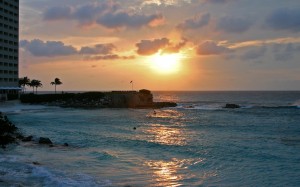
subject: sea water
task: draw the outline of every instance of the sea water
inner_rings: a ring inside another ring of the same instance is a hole
[[[15,125],[19,127],[24,134],[33,135],[35,140],[41,137],[49,137],[54,143],[54,147],[42,146],[33,142],[10,146],[5,150],[0,150],[0,186],[121,186],[293,186],[300,186],[300,92],[154,92],[155,101],[174,101],[178,103],[178,107],[172,108],[154,109],[79,109],[37,105],[25,105],[15,101],[13,102],[0,103],[0,111],[4,112]],[[234,109],[223,108],[227,103],[239,104],[242,108]],[[62,145],[68,143],[68,147]]]

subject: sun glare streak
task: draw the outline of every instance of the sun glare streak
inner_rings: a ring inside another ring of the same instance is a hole
[[[151,64],[151,68],[155,70],[156,72],[164,74],[168,74],[175,73],[179,71],[181,67],[181,59],[183,58],[182,54],[178,53],[170,54],[156,53],[156,54],[150,57],[149,63]]]

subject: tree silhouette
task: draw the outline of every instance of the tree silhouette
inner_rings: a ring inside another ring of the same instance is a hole
[[[30,86],[30,79],[26,76],[27,77],[20,78],[19,81],[19,86],[22,87],[23,94],[25,91],[25,86]]]
[[[62,83],[59,78],[55,78],[54,82],[51,82],[50,84],[55,86],[55,95],[56,93],[56,87],[57,85],[61,85]]]
[[[33,94],[34,92],[34,88],[36,88],[36,95],[37,93],[37,89],[38,87],[42,87],[43,86],[40,80],[37,80],[33,79],[32,81],[31,79],[30,86],[31,87],[33,88]]]

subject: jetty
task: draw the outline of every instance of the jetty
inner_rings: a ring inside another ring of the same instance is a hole
[[[73,93],[49,94],[25,94],[21,95],[20,99],[22,103],[39,104],[44,104],[48,105],[64,107],[87,108],[156,108],[171,107],[175,107],[178,105],[173,102],[153,102],[153,95],[150,90],[143,89],[138,91],[122,91],[100,92],[95,92]]]

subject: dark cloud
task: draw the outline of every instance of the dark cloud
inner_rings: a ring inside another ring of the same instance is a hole
[[[157,53],[160,49],[164,48],[170,44],[170,43],[169,39],[165,38],[160,38],[162,39],[146,40],[142,40],[138,43],[136,45],[137,49],[138,47],[137,53],[140,55],[151,55]]]
[[[287,8],[282,8],[274,11],[269,15],[265,21],[266,26],[275,30],[286,30],[294,32],[299,32],[300,30],[300,8],[289,9]]]
[[[114,49],[116,49],[116,47],[112,44],[98,44],[92,47],[90,47],[86,46],[81,48],[79,52],[79,53],[84,54],[111,54]]]
[[[227,53],[232,51],[232,50],[226,47],[218,45],[216,42],[212,41],[205,41],[196,47],[196,53],[199,55],[217,55]]]
[[[223,31],[229,33],[241,33],[245,32],[253,25],[253,21],[250,20],[245,18],[240,18],[226,17],[222,17],[217,24],[217,30]]]
[[[113,29],[124,27],[138,28],[146,25],[150,25],[152,22],[160,20],[163,20],[163,16],[160,14],[145,15],[141,14],[130,14],[126,12],[118,12],[116,13],[107,13],[102,16],[98,19],[97,18],[97,23],[105,27]]]
[[[253,49],[251,49],[244,53],[241,57],[243,60],[254,60],[264,56],[267,51],[267,47],[265,46],[261,46],[263,47],[256,47]]]
[[[46,11],[44,14],[44,19],[47,20],[55,20],[66,19],[70,18],[71,14],[71,8],[67,6],[60,6],[58,7],[52,7],[47,10]]]
[[[116,29],[121,27],[132,28],[138,28],[143,26],[147,26],[156,21],[160,21],[164,19],[162,15],[157,13],[148,15],[143,14],[131,13],[124,10],[122,8],[120,5],[112,1],[100,1],[102,2],[92,3],[84,5],[69,7],[53,7],[48,9],[44,14],[44,19],[49,21],[58,20],[74,20],[78,22],[80,26],[90,25],[92,24],[96,24],[112,29]]]
[[[116,11],[119,7],[119,4],[111,3],[109,3],[105,1],[97,3],[79,6],[75,8],[73,14],[72,12],[71,18],[78,21],[81,25],[85,25],[95,23],[99,16],[103,16],[102,15],[107,12],[112,12]]]
[[[197,17],[187,19],[183,22],[178,25],[177,24],[177,28],[181,30],[196,29],[200,28],[207,25],[209,23],[210,19],[210,17],[211,17],[209,13],[205,14],[204,14],[200,16],[195,16]]]
[[[59,56],[63,56],[72,55],[77,53],[76,49],[72,46],[66,46],[63,42],[57,41],[52,41],[42,42],[44,41],[37,39],[33,39],[35,40],[27,41],[29,40],[24,40],[20,41],[20,47],[21,47],[30,52],[32,55],[40,57],[43,56],[50,57]]]
[[[76,50],[73,46],[68,46],[63,43],[64,42],[56,41],[48,41],[44,42],[44,41],[37,39],[33,39],[35,40],[27,41],[29,40],[24,40],[20,41],[20,47],[28,51],[33,55],[39,57],[54,57],[63,56],[74,55],[79,54],[84,55],[85,59],[94,60],[112,60],[121,59],[126,60],[133,59],[136,57],[132,56],[120,56],[116,54],[113,53],[116,48],[117,47],[112,44],[98,44],[94,46],[89,47],[87,46],[81,47],[81,49],[80,50]]]

